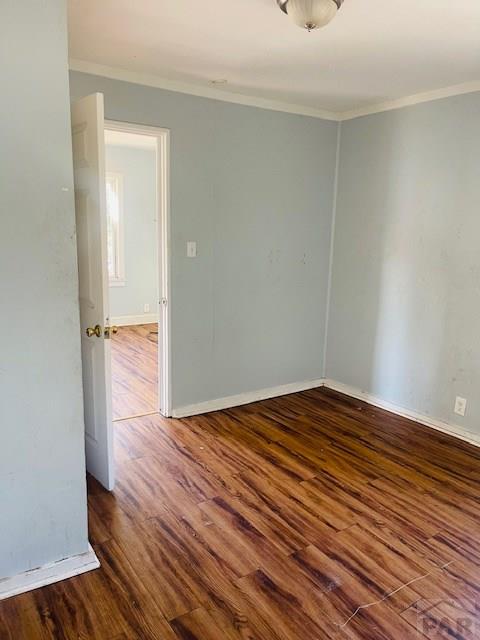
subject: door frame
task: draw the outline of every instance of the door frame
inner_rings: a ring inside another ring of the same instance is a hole
[[[170,130],[164,128],[105,119],[105,129],[155,137],[157,141],[156,149],[157,177],[156,183],[158,251],[158,289],[159,293],[158,308],[158,359],[159,387],[158,391],[159,411],[164,417],[170,417],[172,413],[171,366],[171,321],[170,302],[171,298],[170,255]]]

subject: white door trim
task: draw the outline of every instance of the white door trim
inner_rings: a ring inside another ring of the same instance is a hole
[[[109,130],[153,136],[157,139],[157,223],[158,236],[159,296],[158,307],[159,329],[158,339],[159,365],[159,409],[161,414],[167,417],[171,417],[172,407],[171,400],[172,396],[171,387],[171,348],[170,329],[171,325],[170,298],[170,202],[170,130],[146,125],[109,120],[105,120],[105,128]]]

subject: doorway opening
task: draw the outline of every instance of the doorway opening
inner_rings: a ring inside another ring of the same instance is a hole
[[[105,174],[105,131],[148,136],[154,140],[155,207],[156,215],[152,234],[156,241],[156,298],[149,313],[157,313],[156,322],[151,322],[153,341],[156,325],[159,345],[150,360],[157,361],[157,397],[150,392],[149,402],[137,407],[140,413],[150,413],[152,405],[165,417],[171,416],[171,358],[169,334],[170,320],[169,245],[169,130],[104,120],[104,96],[100,92],[83,97],[73,103],[71,113],[79,292],[85,432],[85,454],[87,471],[108,490],[113,490],[115,483],[114,432],[112,417],[112,379],[111,338],[118,336],[118,328],[111,322],[110,303],[110,280],[117,280],[117,287],[121,288],[122,279],[127,283],[131,274],[128,259],[122,252],[127,246],[126,229],[121,223],[129,214],[124,203],[126,183],[109,162],[109,176]],[[137,352],[137,361],[124,364],[124,376],[130,374],[125,393],[129,393],[129,386],[142,383],[142,366],[147,358],[140,348]],[[106,213],[106,191],[108,187],[110,214]],[[145,324],[145,307],[140,307],[141,323]],[[155,260],[155,241],[149,258]],[[125,410],[117,405],[117,419]],[[131,318],[124,325],[134,327]]]
[[[168,178],[167,173],[168,131],[116,122],[105,121],[105,179],[107,231],[108,296],[110,320],[108,324],[117,329],[111,336],[112,416],[114,422],[159,412],[170,416],[168,350],[168,271],[167,267],[168,223]]]

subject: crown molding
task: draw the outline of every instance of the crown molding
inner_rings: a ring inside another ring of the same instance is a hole
[[[69,66],[70,70],[151,87],[232,103],[264,109],[334,121],[339,121],[339,114],[327,110],[323,110],[295,104],[226,91],[205,86],[169,80],[156,75],[130,71],[115,67],[107,66],[76,59],[69,59]]]
[[[374,104],[361,108],[338,113],[336,114],[339,121],[345,121],[364,116],[402,108],[418,104],[437,100],[464,94],[480,91],[480,81],[474,81],[466,83],[459,84],[427,92],[420,93],[389,101]]]
[[[153,74],[145,74],[76,59],[69,59],[69,66],[70,70],[151,87],[237,104],[339,122],[351,120],[360,117],[397,109],[464,94],[480,91],[480,80],[450,86],[443,88],[369,105],[361,108],[337,112],[309,107],[286,102],[267,99],[218,89],[208,86],[202,86],[192,83],[186,83],[169,80]]]

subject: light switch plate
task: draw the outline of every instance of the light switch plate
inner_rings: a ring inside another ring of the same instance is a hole
[[[195,241],[188,241],[187,244],[187,257],[192,258],[198,257],[197,256],[197,245]]]
[[[457,396],[456,398],[454,410],[455,414],[462,416],[465,416],[467,401],[465,398],[459,397]]]

